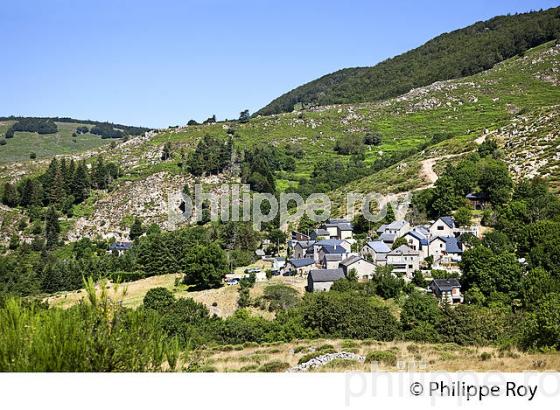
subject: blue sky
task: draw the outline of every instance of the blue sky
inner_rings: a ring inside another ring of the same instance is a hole
[[[290,89],[340,68],[371,65],[420,45],[434,36],[501,14],[520,12],[558,6],[558,1],[533,0],[513,1],[470,0],[466,1],[411,1],[247,0],[161,0],[157,1],[129,0],[0,0],[0,31],[2,38],[0,115],[66,116],[156,127],[185,123],[192,118],[202,120],[215,113],[219,119],[236,118],[245,107],[253,112]]]

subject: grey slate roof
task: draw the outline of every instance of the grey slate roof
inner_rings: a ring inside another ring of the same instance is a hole
[[[352,225],[349,223],[342,223],[338,224],[338,229],[341,231],[352,231],[353,229]]]
[[[111,244],[109,248],[109,250],[118,250],[116,251],[124,250],[128,250],[132,248],[133,244],[132,242],[116,242],[112,244]]]
[[[458,280],[453,278],[454,279],[434,279],[431,284],[431,286],[435,286],[436,287],[441,291],[446,291],[444,292],[450,291],[454,288],[460,288],[461,286]]]
[[[385,242],[381,241],[369,241],[371,242],[367,242],[367,245],[377,253],[386,253],[390,252],[390,248]]]
[[[347,267],[363,259],[359,256],[355,255],[347,258],[340,262],[340,265]]]
[[[428,237],[420,232],[416,231],[412,230],[414,231],[410,231],[406,234],[412,236],[418,240],[422,246],[424,246],[428,245]]]
[[[394,242],[394,241],[396,238],[396,234],[392,234],[384,232],[384,233],[381,234],[378,239],[384,242]]]
[[[391,251],[388,255],[390,256],[409,255],[415,256],[419,255],[419,252],[410,248],[410,247],[406,245],[402,245]]]
[[[314,259],[312,258],[302,258],[298,259],[294,258],[295,259],[289,259],[288,262],[290,264],[296,268],[299,268],[307,266],[314,264]]]
[[[328,231],[326,229],[320,228],[318,228],[314,230],[312,234],[313,234],[317,237],[318,236],[328,236],[330,235]]]
[[[335,246],[327,245],[323,245],[321,248],[325,254],[340,254],[347,253],[347,250],[341,246]]]
[[[325,260],[328,261],[341,261],[342,259],[342,254],[336,253],[334,254],[326,254],[324,257]]]
[[[294,247],[299,244],[302,248],[302,249],[306,249],[314,245],[316,241],[310,240],[307,241],[296,241],[296,244],[295,242]]]
[[[344,278],[345,276],[341,268],[337,268],[335,269],[322,269],[312,270],[309,272],[309,276],[313,282],[333,282],[340,279]]]
[[[439,218],[448,226],[453,229],[454,227],[455,229],[455,222],[453,218],[454,217],[448,216],[443,216]]]
[[[315,242],[315,245],[326,246],[324,245],[331,246],[340,246],[344,241],[336,239],[326,239]]]
[[[433,242],[436,240],[440,240],[444,242],[445,244],[445,249],[447,253],[463,253],[462,247],[461,243],[458,238],[454,237],[451,237],[437,236],[430,241]]]
[[[407,222],[403,220],[397,220],[399,221],[394,221],[387,225],[385,229],[398,230],[399,230],[404,226],[408,223]]]

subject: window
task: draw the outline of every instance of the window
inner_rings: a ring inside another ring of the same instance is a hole
[[[437,226],[437,230],[440,231],[444,230],[444,227],[442,226]]]

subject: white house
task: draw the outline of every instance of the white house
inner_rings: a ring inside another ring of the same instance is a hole
[[[335,281],[339,280],[344,278],[345,276],[342,269],[339,268],[335,269],[319,269],[311,270],[307,278],[308,280],[307,290],[310,292],[327,291],[331,288]]]
[[[461,259],[463,252],[463,247],[461,242],[455,237],[445,237],[439,236],[430,240],[429,249],[429,255],[433,257],[434,262],[438,262],[440,264],[456,264],[461,261]]]
[[[284,271],[289,271],[293,272],[299,276],[306,277],[311,269],[315,269],[316,267],[315,263],[313,258],[306,258],[294,259],[296,258],[288,260]]]
[[[419,270],[420,258],[420,252],[412,249],[406,245],[402,245],[387,254],[387,265],[391,265],[393,268],[392,272],[395,274],[401,274],[406,276],[407,278],[412,279],[412,275],[414,271]]]
[[[324,254],[324,255],[321,260],[321,264],[322,268],[327,269],[334,269],[338,268],[341,261],[346,257],[346,253],[342,254],[341,254],[335,253],[337,254]]]
[[[386,256],[391,250],[389,246],[385,242],[381,241],[369,241],[362,247],[361,252],[362,257],[370,257],[374,264],[378,266],[382,266],[386,265]]]
[[[339,263],[339,267],[343,270],[344,273],[347,278],[351,271],[355,271],[358,278],[358,280],[364,280],[371,279],[373,275],[375,269],[375,265],[359,256],[354,255],[345,259]]]
[[[445,237],[449,237],[454,236],[456,230],[456,226],[453,217],[449,216],[444,216],[439,218],[430,225],[429,230],[432,237],[440,236]]]
[[[403,237],[406,240],[409,247],[414,250],[419,251],[421,259],[427,258],[429,252],[428,248],[429,246],[429,233],[425,233],[421,230],[417,230],[413,229],[405,234]]]
[[[332,254],[337,253],[342,254],[351,252],[351,246],[350,242],[346,240],[330,239],[326,239],[315,242],[313,246],[314,252],[314,257],[315,263],[319,264],[323,258],[324,254],[328,253]]]
[[[379,235],[378,239],[386,243],[391,244],[398,238],[402,236],[410,230],[410,225],[407,221],[403,220],[397,220],[399,221],[394,221],[389,224],[385,224],[380,226],[377,231]]]

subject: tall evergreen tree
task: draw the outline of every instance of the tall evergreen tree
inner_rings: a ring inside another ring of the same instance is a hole
[[[9,183],[4,184],[4,189],[2,197],[2,203],[10,207],[15,207],[18,205],[19,201],[19,197],[18,192],[16,188],[13,184]]]
[[[48,210],[46,216],[45,231],[46,243],[47,249],[53,249],[58,244],[60,232],[60,226],[57,213],[55,208],[52,205]]]
[[[143,228],[141,220],[137,217],[135,217],[134,221],[131,227],[129,234],[130,240],[134,240],[139,237],[144,233],[144,228]]]
[[[25,207],[34,206],[40,206],[42,199],[42,187],[40,182],[27,177],[22,186],[21,200],[20,201],[21,205]]]
[[[74,174],[73,180],[71,186],[71,191],[77,203],[83,202],[89,195],[90,185],[90,180],[87,168],[83,160],[77,167],[76,171]]]

